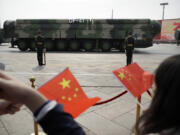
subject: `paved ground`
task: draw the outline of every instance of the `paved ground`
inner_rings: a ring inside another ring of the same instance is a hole
[[[103,101],[110,98],[125,90],[125,89],[112,73],[112,70],[116,69],[125,65],[126,58],[125,54],[117,52],[107,53],[93,53],[95,52],[88,53],[80,52],[76,53],[54,52],[47,53],[47,65],[43,67],[37,66],[36,53],[34,52],[21,52],[17,49],[11,48],[10,49],[8,44],[4,44],[0,46],[0,62],[5,63],[7,72],[12,75],[19,79],[28,85],[30,85],[29,78],[33,76],[36,78],[36,87],[38,87],[55,75],[60,72],[68,66],[77,79],[87,95],[91,97],[97,96],[102,98]],[[103,105],[92,107],[78,117],[76,120],[84,129],[88,135],[129,135],[133,126],[135,122],[136,106],[136,100],[129,94],[127,94],[114,101]],[[153,73],[156,68],[161,61],[167,57],[174,54],[178,54],[180,51],[180,47],[175,45],[159,44],[161,45],[155,45],[152,47],[144,49],[135,49],[134,59],[139,65],[147,71]],[[9,115],[0,116],[0,135],[30,135],[33,131],[33,120],[31,112],[24,106],[21,111],[14,115],[13,116]],[[144,109],[148,106],[151,100],[151,99],[146,93],[143,95],[142,102]]]

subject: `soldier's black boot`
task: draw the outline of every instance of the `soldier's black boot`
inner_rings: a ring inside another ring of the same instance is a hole
[[[38,64],[41,66],[44,64],[41,62]]]

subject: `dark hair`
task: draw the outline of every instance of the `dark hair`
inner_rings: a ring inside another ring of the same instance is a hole
[[[176,55],[170,57],[166,59],[160,64],[155,73],[155,83],[156,87],[154,96],[150,105],[150,106],[140,118],[139,122],[135,124],[137,128],[138,126],[140,133],[140,135],[143,135],[151,133],[162,133],[163,131],[173,129],[174,131],[180,128],[180,108],[179,110],[180,104],[180,55]],[[170,133],[166,135],[172,135],[172,133]]]

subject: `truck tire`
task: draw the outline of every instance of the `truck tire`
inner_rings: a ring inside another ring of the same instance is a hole
[[[45,40],[44,45],[45,43],[45,49],[46,47],[47,51],[53,51],[55,47],[55,45],[53,41],[51,40]]]
[[[28,49],[28,45],[26,41],[22,40],[18,40],[18,46],[19,50],[24,51],[26,51]]]
[[[73,51],[79,51],[80,49],[80,43],[79,42],[74,40],[75,41],[70,41],[69,46],[70,50]]]
[[[29,47],[31,51],[35,51],[36,49],[36,44],[34,40],[32,41],[31,42]]]
[[[94,49],[95,45],[96,44],[92,41],[90,41],[86,40],[88,41],[83,41],[83,45],[82,46],[84,50],[85,48],[85,51],[92,51]]]
[[[103,52],[107,52],[111,50],[111,46],[110,42],[105,40],[106,41],[101,41],[100,45]]]
[[[66,41],[61,40],[57,40],[56,43],[56,47],[57,51],[66,51],[68,46],[67,45]]]

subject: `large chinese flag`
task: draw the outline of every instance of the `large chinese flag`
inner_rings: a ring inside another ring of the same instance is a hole
[[[141,94],[148,90],[152,85],[154,80],[154,78],[152,74],[145,71],[135,63],[131,64],[127,66],[123,67],[113,71],[113,72],[116,76],[124,85],[131,93],[134,97],[138,97],[142,95]]]
[[[64,111],[69,113],[75,118],[80,114],[100,100],[100,98],[98,97],[92,98],[88,98],[84,92],[76,79],[68,68],[62,72],[39,88],[38,91],[44,95],[46,97],[51,100],[55,100],[60,104],[64,104]]]

